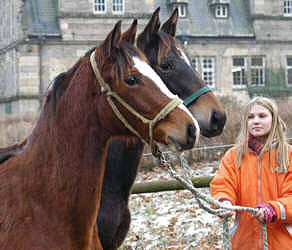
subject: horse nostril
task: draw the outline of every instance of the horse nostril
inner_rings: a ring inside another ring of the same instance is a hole
[[[196,138],[196,130],[195,126],[191,123],[189,123],[187,129],[187,133],[188,143],[194,143],[194,142]]]
[[[211,129],[217,131],[217,130],[221,130],[224,126],[226,120],[226,116],[225,114],[220,112],[216,110],[215,109],[212,113],[211,118]]]

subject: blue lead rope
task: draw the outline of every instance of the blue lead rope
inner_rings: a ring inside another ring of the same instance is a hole
[[[194,101],[199,97],[205,93],[211,91],[211,88],[208,86],[204,86],[206,87],[201,88],[197,91],[185,99],[183,103],[186,107],[187,106]]]

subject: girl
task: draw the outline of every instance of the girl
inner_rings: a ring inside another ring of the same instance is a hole
[[[263,236],[260,223],[267,223],[268,244],[269,250],[279,250],[292,249],[292,157],[291,148],[288,144],[284,133],[286,128],[285,124],[279,115],[277,106],[272,100],[262,97],[256,97],[247,104],[244,111],[241,129],[234,147],[227,151],[222,160],[218,171],[210,186],[211,195],[216,199],[222,202],[228,202],[233,205],[237,205],[249,207],[257,207],[258,211],[255,215],[245,212],[237,212],[233,229],[231,230],[232,244],[232,249],[253,250],[263,249]],[[231,213],[226,216],[231,216]]]

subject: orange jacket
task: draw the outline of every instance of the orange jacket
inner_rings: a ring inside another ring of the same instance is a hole
[[[232,201],[232,205],[237,205],[249,207],[254,207],[261,203],[269,203],[275,210],[277,216],[274,222],[267,224],[268,246],[269,250],[292,250],[292,154],[290,149],[290,165],[287,173],[279,173],[275,170],[272,172],[269,167],[269,153],[265,152],[261,159],[254,152],[250,151],[247,155],[243,157],[240,168],[237,167],[235,148],[231,148],[222,159],[219,169],[215,177],[210,184],[211,195],[218,200],[226,198]],[[239,250],[258,250],[263,249],[263,239],[262,230],[258,221],[254,218],[252,218],[250,213],[237,211],[233,228],[231,229],[232,243],[232,249]],[[272,148],[272,159],[273,169],[275,169],[275,148]]]

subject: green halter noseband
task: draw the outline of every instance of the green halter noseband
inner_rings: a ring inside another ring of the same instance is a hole
[[[202,95],[207,92],[211,91],[210,87],[206,86],[201,88],[200,89],[185,99],[183,103],[186,107],[187,106],[191,103],[195,101],[197,99]]]

